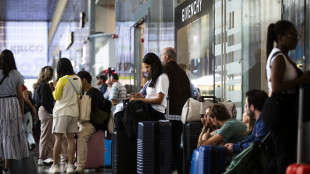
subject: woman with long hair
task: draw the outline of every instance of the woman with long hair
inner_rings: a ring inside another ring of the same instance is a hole
[[[54,104],[54,99],[52,94],[52,90],[48,82],[52,80],[54,71],[52,67],[48,66],[42,67],[40,72],[39,77],[34,85],[35,95],[35,101],[38,108],[39,108],[38,113],[39,118],[41,122],[41,132],[39,146],[39,153],[38,166],[43,165],[43,162],[48,163],[52,162],[53,152],[54,139],[54,135],[52,133],[53,115],[52,117]]]
[[[24,83],[23,77],[21,75],[17,70],[15,61],[13,53],[9,50],[3,50],[0,55],[0,158],[5,160],[5,164],[3,173],[7,173],[9,169],[9,159],[19,159],[30,156],[29,154],[26,136],[22,126],[24,114],[24,102],[23,97],[22,86]]]
[[[72,65],[70,60],[66,58],[61,58],[57,65],[57,80],[55,90],[53,93],[53,96],[56,101],[55,105],[53,109],[53,122],[52,131],[55,136],[55,142],[53,152],[53,164],[48,172],[52,173],[56,173],[60,172],[58,165],[59,157],[62,148],[63,136],[65,133],[68,145],[67,149],[68,153],[68,164],[66,170],[67,173],[74,173],[74,166],[73,164],[74,160],[75,148],[74,133],[78,133],[78,126],[77,124],[79,115],[78,96],[82,89],[82,84],[80,78],[74,73]]]
[[[167,104],[166,96],[168,95],[169,84],[169,80],[167,74],[164,73],[163,67],[161,62],[159,58],[156,54],[152,53],[147,53],[144,57],[143,59],[144,67],[151,77],[150,82],[146,90],[147,95],[146,95],[144,99],[141,93],[139,93],[135,95],[137,97],[132,97],[129,101],[140,100],[148,104],[150,104],[149,111],[150,116],[152,120],[157,121],[155,120],[165,119],[165,115],[164,115]]]
[[[299,38],[296,28],[291,22],[282,20],[269,25],[268,29],[267,44],[267,60],[266,69],[269,92],[271,93],[271,97],[266,101],[262,111],[262,117],[265,124],[271,133],[275,149],[275,157],[273,162],[276,162],[277,172],[279,174],[285,173],[286,167],[290,164],[296,162],[297,134],[297,113],[294,111],[298,88],[301,83],[310,82],[310,71],[303,73],[298,69],[296,65],[288,55],[288,52],[295,49]],[[274,49],[274,42],[276,42],[276,46]],[[272,170],[270,173],[274,173]]]

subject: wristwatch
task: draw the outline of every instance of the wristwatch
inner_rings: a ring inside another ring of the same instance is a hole
[[[202,129],[201,132],[206,133],[208,131],[206,129]]]

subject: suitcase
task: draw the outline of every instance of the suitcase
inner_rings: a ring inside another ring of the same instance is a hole
[[[137,173],[137,139],[132,139],[128,138],[124,132],[120,130],[116,131],[114,131],[112,137],[112,173],[115,174],[133,174]]]
[[[85,165],[85,168],[97,168],[104,167],[105,151],[105,135],[103,131],[97,131],[89,140],[87,144],[88,147],[87,158]]]
[[[112,155],[112,148],[111,150],[112,144],[112,140],[105,139],[105,163],[104,161],[105,167],[110,166],[112,165],[111,161],[112,157],[111,159]]]
[[[202,127],[202,123],[199,121],[195,121],[197,122],[189,122],[184,125],[183,134],[183,160],[184,158],[183,162],[184,170],[183,170],[185,174],[189,174],[191,169],[191,159],[193,151],[197,148],[197,143],[199,136],[201,132]]]
[[[143,122],[139,122],[138,127],[137,153],[137,173],[142,174],[158,174],[156,173],[165,174],[170,174],[171,171],[172,148],[171,125],[168,121],[144,121]]]
[[[191,165],[191,172],[189,173],[194,174],[198,174],[198,170],[199,154],[199,149],[195,149],[193,152],[192,156]]]
[[[305,156],[302,156],[306,153],[302,151],[305,150],[309,149],[309,147],[303,147],[304,143],[303,138],[308,137],[303,135],[306,128],[304,122],[302,121],[308,121],[310,120],[306,119],[306,114],[308,114],[309,113],[304,113],[305,111],[304,106],[305,108],[304,101],[304,97],[306,92],[304,90],[304,84],[302,85],[300,85],[299,92],[299,102],[298,107],[299,105],[298,112],[298,130],[297,149],[297,164],[292,164],[288,166],[286,170],[286,174],[309,174],[310,172],[310,164],[302,164],[302,161],[305,160]]]
[[[220,146],[202,146],[199,148],[198,161],[198,173],[196,174],[222,174],[225,170],[225,160],[224,147]]]

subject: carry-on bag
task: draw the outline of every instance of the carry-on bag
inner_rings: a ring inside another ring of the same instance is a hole
[[[97,131],[94,135],[93,134],[87,143],[88,150],[87,155],[87,159],[85,164],[85,168],[94,168],[99,169],[100,167],[104,167],[105,159],[105,136],[104,132],[100,130],[101,131]]]
[[[137,151],[137,173],[142,174],[155,174],[159,173],[162,174],[171,174],[172,147],[171,126],[170,122],[166,121],[142,121],[144,122],[139,122],[138,127]]]
[[[112,160],[111,162],[112,156],[112,140],[110,139],[105,139],[105,162],[104,160],[105,167],[113,166],[112,165]]]
[[[224,147],[222,146],[211,146],[205,145],[207,146],[201,146],[197,149],[194,150],[191,167],[192,166],[191,174],[222,174],[225,170],[225,160]]]
[[[198,169],[199,155],[199,149],[195,149],[193,152],[191,160],[191,165],[190,170],[191,172],[189,173],[193,174],[197,174],[198,173]]]
[[[184,125],[183,134],[183,168],[184,168],[183,172],[186,174],[190,173],[191,169],[191,159],[194,149],[198,148],[197,147],[197,142],[203,126],[201,122],[202,121],[197,121],[193,122],[189,122]]]
[[[137,173],[137,139],[134,139],[128,138],[124,131],[120,130],[118,130],[113,132],[112,137],[112,170],[113,174],[133,174]]]
[[[308,136],[304,136],[304,131],[305,127],[303,121],[309,121],[308,109],[304,108],[308,106],[310,104],[304,102],[304,96],[305,96],[309,95],[308,91],[304,91],[304,84],[302,84],[299,89],[299,93],[298,110],[298,122],[297,151],[297,162],[298,163],[289,165],[286,170],[286,174],[309,174],[310,172],[310,164],[302,163],[305,161],[305,157],[302,155],[306,154],[306,153],[302,151],[306,148],[310,149],[308,148],[310,147],[303,147],[304,143],[303,139]]]

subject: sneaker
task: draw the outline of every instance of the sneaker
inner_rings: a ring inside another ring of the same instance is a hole
[[[54,163],[49,170],[49,173],[60,173],[60,169],[59,169],[58,165],[54,165]]]
[[[84,172],[84,168],[79,166],[75,169],[74,173],[75,172],[76,173],[83,174]]]
[[[74,165],[72,164],[68,164],[66,169],[66,173],[74,173]]]
[[[53,161],[53,159],[52,158],[48,158],[44,160],[43,159],[43,164],[46,165],[52,165]]]
[[[11,174],[11,171],[7,169],[4,169],[2,173],[3,174]]]
[[[43,166],[43,160],[41,159],[39,159],[37,165],[39,166]]]

